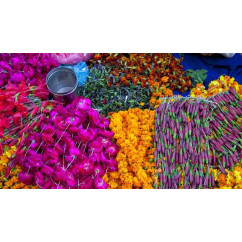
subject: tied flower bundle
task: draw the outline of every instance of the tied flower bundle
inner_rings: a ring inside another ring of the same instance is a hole
[[[41,120],[45,118],[45,113],[48,113],[51,109],[56,103],[55,101],[46,101],[42,102],[36,96],[45,98],[48,92],[43,84],[37,87],[33,87],[27,86],[26,82],[22,82],[18,85],[9,83],[2,89],[0,89],[0,156],[3,152],[2,144],[6,144],[10,147],[18,143],[18,138],[25,135],[29,130],[33,129],[40,124]]]
[[[223,174],[227,174],[225,168],[233,168],[234,165],[237,164],[242,157],[242,110],[241,112],[242,100],[232,87],[231,87],[228,91],[221,93],[215,95],[208,99],[216,103],[216,108],[214,109],[211,122],[209,123],[210,133],[210,145],[213,157],[213,165],[219,167]]]
[[[154,185],[155,188],[165,189],[172,188],[174,189],[183,187],[184,188],[210,188],[214,187],[214,178],[213,174],[210,170],[211,163],[211,159],[209,143],[209,125],[208,120],[211,116],[210,104],[205,99],[181,98],[170,98],[164,99],[160,106],[156,110],[156,114],[155,135],[154,140],[156,149],[155,153],[156,171],[156,181]]]
[[[117,147],[111,142],[113,135],[112,131],[108,131],[109,121],[105,118],[99,115],[98,111],[91,108],[91,100],[79,97],[70,104],[65,107],[59,105],[50,111],[49,116],[42,120],[40,124],[40,129],[30,131],[28,135],[21,140],[20,148],[13,160],[13,164],[15,163],[21,167],[22,171],[19,175],[19,180],[26,184],[37,185],[41,188],[64,189],[68,188],[75,189],[82,188],[86,189],[93,188],[103,189],[109,187],[102,179],[106,172],[116,171],[117,167],[117,163],[114,158],[117,152]]]
[[[102,114],[106,116],[112,112],[117,112],[121,110],[126,110],[132,108],[138,107],[142,109],[149,108],[149,103],[151,92],[148,88],[143,88],[138,85],[130,84],[128,87],[123,84],[118,85],[120,86],[114,85],[108,87],[108,84],[104,77],[108,75],[107,69],[101,65],[94,65],[90,70],[88,81],[84,85],[80,90],[80,96],[88,98],[92,100],[92,106],[96,109]]]
[[[30,54],[32,53],[24,54],[19,54],[0,54],[0,88],[4,86],[10,82],[11,83],[17,85],[23,81],[32,86],[37,86],[40,84],[44,84],[46,76],[51,69],[56,67],[59,65],[51,56],[51,54]]]
[[[154,149],[153,145],[154,129],[154,117],[155,111],[147,110],[142,110],[138,108],[134,108],[127,111],[119,111],[121,112],[111,114],[110,128],[114,133],[114,137],[116,140],[117,144],[120,149],[117,155],[116,159],[118,163],[118,171],[107,173],[103,179],[109,184],[109,188],[126,189],[130,189],[134,188],[137,189],[141,188],[146,189],[152,189],[154,174]]]

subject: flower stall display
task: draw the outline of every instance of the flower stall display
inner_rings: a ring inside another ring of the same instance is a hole
[[[136,108],[112,114],[110,124],[110,128],[114,134],[114,139],[115,139],[119,149],[116,159],[118,164],[118,170],[107,174],[104,176],[104,180],[106,181],[110,188],[127,189],[138,188],[151,189],[153,185],[154,173],[154,149],[153,145],[154,127],[154,118],[155,112],[147,109],[143,110]]]
[[[105,78],[108,74],[107,70],[104,66],[100,65],[94,65],[90,70],[88,81],[80,89],[80,96],[82,96],[91,99],[93,107],[99,111],[102,114],[106,116],[113,112],[117,112],[121,110],[128,110],[129,108],[133,108],[138,107],[142,109],[148,108],[150,107],[149,103],[151,92],[149,88],[143,88],[139,85],[130,84],[128,87],[123,84],[108,86],[107,80]]]
[[[19,180],[28,185],[36,185],[40,188],[45,189],[49,188],[58,189],[69,188],[73,189],[84,188],[96,188],[101,189],[109,187],[102,178],[107,172],[116,171],[118,162],[114,159],[118,149],[111,141],[113,136],[112,132],[108,131],[109,121],[105,118],[99,115],[98,111],[91,108],[91,100],[79,97],[75,99],[73,103],[66,106],[59,105],[52,109],[49,114],[40,123],[39,128],[29,131],[27,136],[21,141],[21,145],[18,146],[19,150],[15,155],[13,162],[20,166],[22,170],[19,175]]]

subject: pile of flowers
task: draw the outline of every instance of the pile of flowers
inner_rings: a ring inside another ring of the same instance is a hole
[[[130,108],[138,107],[142,109],[148,108],[150,107],[149,103],[151,92],[148,88],[143,88],[139,85],[134,85],[133,83],[128,86],[121,84],[119,86],[115,85],[108,87],[107,82],[105,78],[108,74],[107,70],[104,66],[100,65],[94,65],[90,70],[88,81],[81,87],[79,95],[92,100],[92,106],[99,111],[102,115],[108,116],[112,112],[117,112],[121,110],[126,110]]]
[[[216,187],[222,189],[242,189],[242,163],[240,163],[236,165],[231,170],[225,169],[225,170],[227,174],[225,174],[221,172],[217,169],[213,169],[213,173],[215,174]]]
[[[183,72],[183,67],[181,64],[182,59],[177,59],[171,54],[96,54],[90,62],[94,64],[100,63],[105,66],[108,70],[108,76],[105,77],[108,82],[108,86],[117,85],[124,84],[122,85],[128,86],[133,83],[135,85],[141,85],[141,87],[149,87],[152,92],[152,98],[151,104],[154,106],[158,105],[155,101],[165,96],[173,96],[173,90],[178,90],[182,93],[188,90],[192,87],[191,78],[185,75],[185,72]]]
[[[0,54],[0,88],[4,86],[9,83],[18,85],[23,81],[32,86],[36,86],[40,84],[44,84],[46,76],[51,69],[59,65],[51,56],[51,54],[33,54],[29,53],[27,54]]]
[[[108,131],[109,121],[105,118],[99,115],[98,111],[91,108],[91,100],[79,97],[74,100],[73,103],[66,106],[59,105],[52,109],[49,114],[40,123],[39,128],[29,131],[27,135],[22,138],[14,157],[13,157],[10,168],[16,164],[20,166],[22,170],[19,175],[19,180],[28,185],[36,185],[41,188],[47,189],[48,188],[56,189],[67,188],[75,189],[80,188],[107,188],[108,186],[102,179],[106,172],[117,171],[117,163],[115,157],[118,150],[116,146],[111,142],[113,135],[112,131]]]
[[[154,127],[154,119],[155,111],[147,110],[142,110],[137,108],[127,110],[112,114],[110,124],[110,129],[114,132],[114,137],[119,148],[119,151],[116,158],[118,165],[118,170],[107,174],[104,176],[104,180],[106,181],[110,188],[127,189],[137,188],[151,189],[154,181],[154,152],[155,148],[153,147]]]
[[[16,150],[16,146],[8,147],[5,145],[4,144],[3,149],[4,151],[2,155],[0,155],[0,189],[21,189],[19,188],[25,189],[38,188],[35,186],[30,186],[23,184],[25,183],[20,182],[18,178],[21,171],[21,167],[17,166],[13,168],[12,169],[8,168],[8,164],[12,155],[13,155]]]
[[[6,144],[10,147],[14,145],[18,142],[18,139],[30,130],[33,129],[40,124],[41,120],[45,118],[45,116],[57,102],[53,101],[47,101],[41,102],[40,98],[44,99],[48,96],[48,92],[43,84],[36,87],[32,86],[27,86],[26,82],[21,81],[19,85],[9,83],[2,89],[0,89],[0,156],[2,152],[2,143]]]
[[[218,79],[210,82],[208,88],[208,90],[205,90],[205,86],[202,84],[201,83],[197,84],[195,88],[191,89],[190,95],[193,97],[201,97],[205,98],[210,97],[218,93],[228,91],[228,89],[232,87],[236,92],[237,93],[239,94],[240,98],[242,98],[242,85],[235,81],[236,80],[232,77],[221,75]]]

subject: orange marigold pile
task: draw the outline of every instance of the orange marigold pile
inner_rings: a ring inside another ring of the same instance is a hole
[[[141,188],[146,189],[152,189],[153,187],[155,166],[154,159],[154,153],[155,149],[153,146],[155,111],[149,110],[142,110],[138,108],[134,108],[127,111],[119,111],[121,112],[111,114],[110,128],[114,133],[114,137],[120,149],[116,158],[118,165],[118,171],[107,173],[104,177],[105,183],[106,181],[111,189],[131,189],[133,188],[137,189]]]

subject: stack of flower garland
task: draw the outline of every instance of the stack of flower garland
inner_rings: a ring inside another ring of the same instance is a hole
[[[20,166],[23,170],[19,175],[19,180],[24,183],[30,185],[37,185],[41,188],[54,188],[52,189],[70,188],[74,189],[81,188],[107,188],[107,184],[102,179],[105,173],[117,170],[117,163],[114,158],[117,152],[117,147],[111,141],[113,133],[107,130],[110,122],[105,118],[99,115],[97,111],[91,108],[91,100],[82,98],[76,98],[73,103],[65,107],[59,105],[50,111],[50,114],[40,121],[39,128],[29,130],[27,136],[22,137],[14,158],[11,162]]]
[[[107,79],[109,87],[113,85],[117,85],[124,84],[126,87],[133,83],[135,85],[141,85],[141,87],[150,87],[152,93],[150,105],[155,106],[160,104],[159,98],[173,95],[172,91],[176,89],[182,92],[189,90],[191,87],[191,81],[190,77],[186,76],[183,71],[183,67],[180,63],[183,59],[177,59],[171,54],[96,54],[90,62],[94,64],[100,63],[105,66],[108,70],[109,75],[105,77]]]
[[[148,88],[143,88],[139,85],[130,84],[128,87],[123,84],[118,85],[113,85],[109,87],[106,79],[105,78],[108,74],[107,68],[101,65],[94,65],[90,70],[88,80],[85,85],[81,87],[80,92],[80,96],[91,99],[92,101],[92,106],[96,109],[102,114],[106,116],[112,112],[117,112],[121,110],[128,110],[129,108],[133,108],[138,107],[142,109],[149,108],[149,103],[151,92]]]
[[[154,149],[153,145],[154,129],[154,116],[155,112],[150,110],[141,110],[137,108],[112,114],[111,118],[110,127],[114,134],[116,142],[120,149],[116,158],[118,165],[118,171],[105,174],[104,180],[109,184],[109,188],[120,188],[127,189],[138,188],[151,189],[154,181]]]
[[[215,103],[216,103],[216,108],[213,112],[213,116],[212,120],[209,125],[210,131],[210,144],[214,159],[213,165],[216,167],[217,163],[221,171],[225,174],[228,174],[223,168],[233,168],[235,164],[239,162],[239,159],[242,159],[242,110],[241,112],[242,101],[238,95],[233,88],[230,88],[229,91],[217,94],[209,99]]]
[[[155,188],[177,188],[181,187],[186,188],[210,188],[214,187],[214,177],[210,170],[211,160],[209,145],[209,127],[208,120],[211,116],[211,112],[209,108],[209,103],[203,99],[181,98],[168,99],[170,98],[164,100],[162,104],[156,109],[155,144],[156,148],[155,155],[156,167],[157,171],[156,175],[158,179],[156,179]]]

